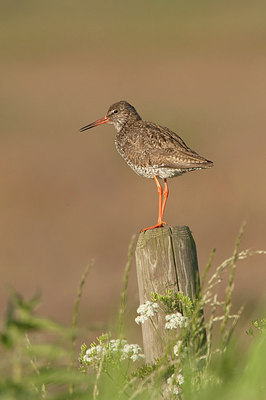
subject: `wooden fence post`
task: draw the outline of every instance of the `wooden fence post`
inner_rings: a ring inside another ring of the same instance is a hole
[[[140,233],[135,252],[139,292],[140,304],[142,304],[149,300],[151,292],[156,292],[163,295],[167,289],[176,292],[182,292],[191,299],[195,298],[197,290],[199,286],[199,275],[196,248],[195,243],[190,230],[188,226],[175,226],[150,230]],[[151,362],[163,355],[164,347],[158,335],[155,331],[150,321],[146,321],[142,326],[143,343],[146,362]],[[158,329],[161,337],[166,338],[165,317],[161,312],[155,314],[153,320]]]

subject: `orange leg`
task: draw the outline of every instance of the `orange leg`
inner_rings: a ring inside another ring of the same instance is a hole
[[[169,194],[169,190],[168,186],[167,181],[168,180],[164,179],[164,188],[163,197],[162,212],[162,219],[164,214],[164,213],[167,200]]]
[[[165,181],[164,193],[163,194],[162,188],[158,179],[155,175],[154,178],[156,184],[159,197],[159,202],[158,219],[157,224],[151,227],[145,228],[141,230],[144,231],[160,227],[164,226],[162,225],[167,223],[162,220],[164,210],[165,208],[166,202],[168,195],[168,188],[166,180]],[[162,194],[164,197],[163,204],[162,202]]]

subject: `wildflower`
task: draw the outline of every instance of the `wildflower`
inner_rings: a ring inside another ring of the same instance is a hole
[[[179,374],[176,377],[174,373],[173,375],[168,378],[167,381],[167,386],[168,384],[167,391],[168,393],[172,393],[176,395],[180,394],[182,391],[181,386],[184,382],[184,378],[183,375]]]
[[[177,344],[173,347],[173,351],[175,356],[177,357],[179,356],[180,348],[182,344],[182,341],[180,340],[178,340]]]
[[[139,325],[139,324],[143,324],[148,318],[147,319],[146,315],[141,315],[135,318],[135,322]]]
[[[86,350],[85,354],[82,355],[80,361],[85,364],[92,366],[97,369],[101,360],[105,359],[106,356],[110,357],[114,360],[115,358],[121,361],[129,359],[135,362],[145,358],[145,357],[140,346],[136,344],[128,344],[126,340],[114,339],[113,340],[102,342],[98,345],[92,344],[90,348]]]
[[[167,322],[166,321],[165,328],[168,329],[173,329],[186,327],[188,324],[188,318],[182,315],[182,314],[178,312],[174,314],[165,315],[167,316],[165,318]]]
[[[83,360],[90,364],[93,364],[98,361],[105,356],[106,352],[106,348],[100,345],[92,345],[86,352],[83,358]]]
[[[176,378],[177,381],[179,385],[182,385],[184,382],[184,376],[182,374],[178,374]]]
[[[130,358],[134,362],[142,359],[145,358],[144,354],[142,354],[142,350],[139,345],[135,344],[125,344],[122,350],[122,353],[121,360],[123,360],[127,358]]]
[[[180,394],[181,392],[181,390],[179,386],[175,385],[174,385],[172,389],[173,393],[176,395]]]
[[[155,315],[158,311],[159,305],[155,302],[148,301],[138,307],[137,312],[140,315],[134,319],[137,324],[141,324],[143,323],[148,319]]]
[[[112,339],[112,341],[111,339],[108,345],[109,350],[112,352],[116,352],[122,348],[126,343],[127,345],[127,341],[125,340],[115,339],[117,340]]]

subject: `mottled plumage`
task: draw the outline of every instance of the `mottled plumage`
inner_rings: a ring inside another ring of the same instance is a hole
[[[148,178],[154,178],[159,192],[159,214],[158,223],[152,228],[162,226],[163,223],[162,218],[168,193],[168,189],[166,179],[181,175],[186,172],[212,167],[213,163],[189,148],[181,138],[175,133],[169,129],[153,123],[142,120],[134,107],[125,101],[119,101],[110,107],[105,117],[98,120],[82,128],[82,132],[98,125],[105,123],[113,124],[117,132],[115,143],[117,149],[119,153],[131,168],[139,175]],[[165,179],[165,190],[164,201],[162,205],[162,195],[157,177]]]

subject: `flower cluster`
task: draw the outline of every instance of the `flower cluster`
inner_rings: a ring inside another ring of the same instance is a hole
[[[106,348],[100,345],[92,345],[86,352],[86,353],[83,358],[83,362],[85,362],[91,365],[96,363],[102,359],[107,353]]]
[[[138,361],[144,358],[144,355],[139,345],[135,344],[128,344],[126,340],[115,339],[117,340],[104,341],[100,340],[100,344],[96,345],[95,343],[91,344],[90,348],[83,350],[80,360],[82,364],[89,365],[94,367],[98,367],[101,360],[104,361],[108,357],[113,359],[117,358],[121,361],[128,359],[134,362]]]
[[[181,386],[184,382],[184,378],[182,374],[178,374],[178,375],[173,374],[172,376],[167,379],[167,386],[168,384],[167,391],[170,393],[172,393],[176,395],[180,394],[182,391]]]
[[[122,350],[121,360],[127,359],[131,359],[134,362],[142,359],[145,358],[144,353],[143,355],[142,350],[139,345],[135,344],[125,344]]]
[[[177,357],[179,356],[182,343],[181,339],[180,341],[179,339],[176,344],[175,346],[174,344],[173,351],[175,356]]]
[[[140,315],[134,319],[137,324],[142,324],[147,320],[152,317],[158,312],[159,306],[156,302],[146,301],[146,302],[138,307],[137,312]]]
[[[187,327],[188,323],[188,318],[184,316],[179,312],[176,313],[167,315],[165,317],[166,322],[165,327],[167,329],[173,329]]]

